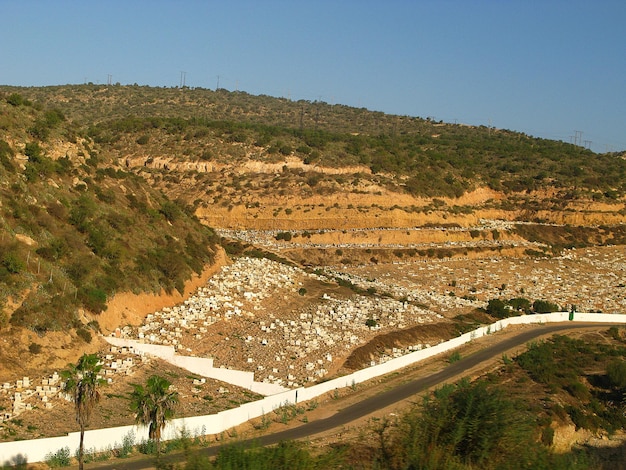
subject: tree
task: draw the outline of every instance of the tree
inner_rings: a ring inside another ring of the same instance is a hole
[[[100,395],[98,388],[106,382],[98,375],[102,367],[96,354],[83,354],[78,361],[76,365],[70,364],[66,370],[61,374],[65,381],[64,390],[71,395],[75,406],[76,416],[76,420],[80,428],[80,440],[78,458],[80,470],[84,469],[84,432],[89,423],[93,409],[100,399]]]
[[[532,308],[535,313],[549,313],[561,311],[560,306],[554,303],[548,301],[542,300],[535,300],[533,303]]]
[[[486,308],[486,313],[498,319],[505,318],[509,315],[510,311],[507,307],[505,302],[499,299],[490,299]]]
[[[132,411],[136,413],[136,423],[149,426],[149,438],[154,440],[156,444],[157,458],[160,454],[160,446],[161,434],[167,421],[173,418],[174,414],[174,409],[180,399],[177,391],[170,391],[171,383],[166,379],[157,375],[153,375],[147,379],[145,387],[141,385],[133,384],[134,389],[130,394],[130,407]]]
[[[527,314],[530,313],[531,305],[530,301],[528,299],[521,297],[513,298],[508,301],[508,304],[516,311],[522,311]]]

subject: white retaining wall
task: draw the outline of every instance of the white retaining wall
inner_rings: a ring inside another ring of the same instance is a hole
[[[218,434],[252,419],[260,417],[286,404],[292,404],[313,399],[333,390],[354,385],[397,370],[425,359],[449,351],[475,339],[502,329],[509,325],[556,322],[567,322],[570,315],[567,311],[549,314],[530,315],[507,318],[426,349],[420,350],[356,372],[352,374],[324,382],[310,387],[294,389],[268,396],[261,400],[244,404],[239,407],[210,415],[175,419],[169,422],[164,431],[164,440],[173,439],[179,436],[182,428],[193,436]],[[17,441],[0,443],[0,465],[12,465],[22,462],[33,462],[44,461],[48,455],[68,446],[73,455],[79,444],[79,433],[75,432],[64,436],[26,441]],[[99,451],[121,447],[123,438],[132,431],[135,436],[135,444],[148,439],[147,427],[124,426],[120,427],[85,431],[85,448]],[[626,314],[609,314],[575,313],[573,322],[626,323]],[[74,419],[72,414],[66,419]],[[213,369],[223,371],[228,369]]]
[[[118,347],[132,347],[135,352],[149,354],[162,359],[172,364],[188,370],[193,373],[206,377],[215,379],[245,388],[259,394],[267,396],[282,392],[287,390],[286,388],[276,384],[261,382],[254,382],[254,372],[241,371],[223,368],[217,368],[213,367],[213,359],[188,356],[177,355],[173,346],[155,345],[132,340],[124,339],[113,337],[104,337],[105,340],[111,344]]]

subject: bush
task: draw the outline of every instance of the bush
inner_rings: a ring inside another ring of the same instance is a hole
[[[105,292],[101,289],[93,287],[84,287],[79,289],[78,295],[84,307],[90,311],[94,313],[100,313],[105,310],[107,297]]]
[[[541,440],[542,444],[548,447],[552,446],[554,440],[554,436],[555,432],[554,429],[548,426],[548,427],[543,428],[541,434]]]
[[[2,259],[2,266],[5,267],[8,272],[12,274],[19,274],[24,268],[24,262],[18,258],[17,253],[9,252],[4,255]]]
[[[533,303],[532,308],[535,313],[549,313],[562,311],[559,305],[548,301],[540,300],[535,300]]]
[[[13,166],[12,159],[14,155],[14,151],[6,141],[0,139],[0,162],[6,170],[12,173],[15,172],[15,167]]]
[[[181,211],[177,204],[171,201],[165,201],[161,206],[159,212],[171,223],[172,223],[179,219],[181,215]]]
[[[530,301],[528,299],[519,297],[521,298],[514,298],[509,300],[508,303],[514,311],[522,311],[527,314],[530,313],[531,305]]]
[[[413,411],[404,417],[400,433],[397,437],[403,453],[403,460],[409,464],[405,468],[465,468],[458,463],[479,467],[484,465],[494,468],[499,468],[498,462],[511,461],[516,458],[529,447],[534,447],[533,424],[529,416],[519,404],[506,397],[502,390],[488,388],[485,380],[471,383],[466,379],[454,385],[446,385],[424,400],[423,410],[416,406]]]
[[[147,455],[151,455],[156,454],[156,442],[152,439],[148,439],[150,440],[142,440],[137,446],[137,450],[141,453]]]
[[[493,317],[498,319],[505,318],[509,315],[510,311],[507,307],[505,302],[499,299],[490,299],[486,308],[486,312]]]
[[[135,433],[131,430],[122,437],[122,445],[117,451],[117,458],[128,458],[132,451],[135,441]]]
[[[622,388],[626,388],[626,362],[619,360],[614,360],[607,365],[606,372],[609,381],[613,387]]]
[[[92,337],[91,333],[86,329],[82,327],[76,330],[76,332],[77,336],[87,343],[91,343]]]
[[[377,326],[377,322],[376,320],[372,318],[368,318],[365,323],[366,326],[370,328],[375,327]]]
[[[51,453],[47,455],[45,460],[50,468],[66,467],[71,464],[71,455],[69,447],[65,447],[60,449],[55,453]]]
[[[13,93],[7,97],[6,101],[11,105],[16,107],[24,104],[25,100],[24,99],[20,94],[16,93]]]
[[[615,340],[620,341],[622,340],[620,330],[615,326],[613,326],[609,328],[608,332],[609,336]]]
[[[276,241],[277,240],[291,241],[292,238],[292,234],[289,232],[279,232],[275,237]]]

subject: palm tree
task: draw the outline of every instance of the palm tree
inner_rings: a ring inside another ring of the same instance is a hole
[[[61,374],[65,381],[63,387],[66,392],[70,394],[75,405],[76,416],[76,420],[80,428],[80,440],[78,457],[79,465],[79,470],[83,470],[84,466],[84,432],[89,423],[93,409],[100,399],[100,395],[98,388],[105,383],[105,380],[99,377],[99,373],[102,367],[96,354],[83,354],[75,365],[69,364],[68,369],[62,372]]]
[[[154,440],[156,445],[157,458],[160,454],[160,447],[161,433],[165,426],[167,421],[173,418],[174,414],[174,409],[179,400],[178,392],[169,390],[171,383],[166,379],[157,375],[153,375],[147,379],[145,386],[133,384],[134,389],[130,394],[130,407],[132,411],[136,413],[136,423],[149,426],[149,438]]]

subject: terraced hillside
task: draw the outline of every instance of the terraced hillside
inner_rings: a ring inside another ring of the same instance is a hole
[[[289,387],[311,383],[441,341],[502,314],[489,301],[500,300],[505,312],[532,312],[532,304],[613,312],[625,309],[623,248],[626,243],[626,161],[623,154],[596,154],[584,148],[501,129],[457,125],[318,102],[300,102],[228,91],[84,85],[36,88],[0,87],[0,212],[2,227],[0,246],[0,339],[2,343],[0,377],[12,392],[19,374],[46,377],[88,349],[110,357],[97,332],[174,345],[187,353],[213,357],[219,366],[254,372],[257,379]],[[188,415],[230,406],[253,398],[226,383],[195,384],[182,370],[168,370],[189,399]],[[165,365],[151,363],[114,378],[115,396],[134,378]],[[5,425],[5,438],[46,435]],[[110,426],[115,422],[102,414],[97,423]],[[132,419],[127,413],[116,424]]]

